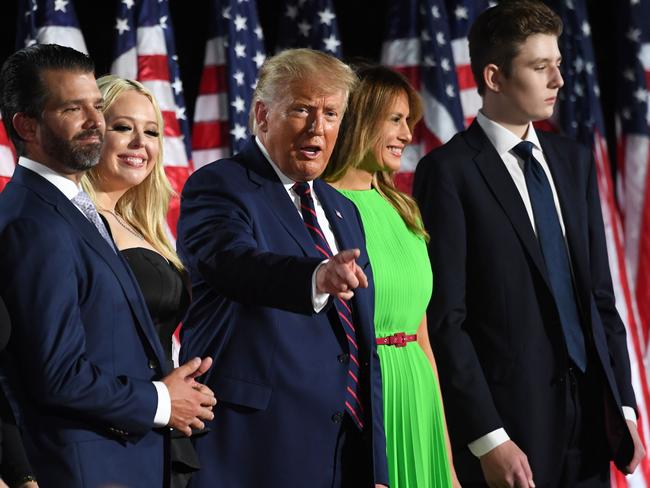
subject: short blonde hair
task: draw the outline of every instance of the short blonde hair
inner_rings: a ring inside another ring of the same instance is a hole
[[[160,108],[153,94],[143,85],[137,81],[121,78],[114,75],[107,75],[98,79],[97,83],[104,100],[104,112],[108,111],[113,103],[124,93],[128,91],[135,91],[143,95],[152,103],[158,127],[158,140],[159,148],[158,157],[151,172],[140,184],[129,189],[119,200],[116,205],[116,211],[123,219],[140,232],[149,243],[178,269],[182,270],[183,266],[167,236],[166,227],[166,218],[169,202],[175,193],[166,176],[163,165],[163,132],[164,124]],[[95,188],[101,184],[101,158],[100,163],[85,173],[82,179],[81,183],[85,191],[95,200]]]
[[[253,134],[257,134],[257,126],[255,116],[255,104],[260,101],[267,105],[277,102],[286,97],[288,88],[297,83],[309,82],[314,83],[316,88],[326,94],[340,92],[344,94],[344,107],[347,106],[347,100],[358,79],[353,70],[346,64],[334,57],[323,52],[305,48],[299,49],[288,49],[266,60],[259,72],[259,78],[252,99],[249,121],[250,129]]]
[[[321,177],[327,182],[335,182],[341,179],[349,169],[360,167],[365,159],[374,156],[373,151],[381,136],[380,129],[396,99],[402,94],[407,95],[409,106],[409,117],[407,121],[411,133],[422,116],[423,110],[420,96],[402,75],[384,66],[364,66],[357,70],[360,80],[350,97],[349,107],[342,121],[337,142],[329,162]],[[387,171],[379,171],[374,175],[372,186],[388,200],[398,212],[409,229],[416,234],[428,239],[428,235],[422,225],[420,213],[416,203],[411,197],[399,191],[393,183],[393,174]]]

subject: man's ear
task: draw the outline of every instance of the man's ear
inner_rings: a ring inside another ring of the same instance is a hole
[[[501,84],[503,73],[497,65],[493,64],[489,64],[484,67],[482,74],[486,89],[490,90],[494,92],[500,92],[501,88]]]
[[[268,130],[268,123],[267,119],[269,110],[268,105],[260,100],[255,101],[255,119],[257,126],[260,131],[265,132]]]
[[[22,140],[26,142],[35,141],[38,124],[37,119],[29,116],[22,112],[17,112],[12,119],[12,124],[15,130]]]

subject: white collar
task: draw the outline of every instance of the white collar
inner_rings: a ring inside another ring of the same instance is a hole
[[[30,159],[24,156],[20,156],[18,163],[19,165],[36,173],[48,181],[58,189],[70,200],[71,200],[78,194],[81,189],[75,182],[46,166]]]
[[[522,141],[520,138],[500,124],[490,119],[479,110],[476,118],[477,122],[484,132],[501,157],[505,154],[510,152],[514,147]],[[541,151],[541,146],[532,122],[530,122],[526,132],[526,136],[524,140],[532,143],[535,148]]]

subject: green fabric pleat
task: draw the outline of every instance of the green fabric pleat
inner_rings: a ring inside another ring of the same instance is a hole
[[[406,347],[378,346],[382,373],[385,425],[390,482],[391,488],[448,488],[452,486],[449,464],[445,441],[443,408],[436,379],[426,355],[417,342],[409,342]],[[397,212],[376,190],[353,191],[341,190],[343,194],[354,202],[359,210],[365,230],[367,249],[373,271],[375,291],[375,331],[378,338],[398,333],[415,334],[425,313],[432,291],[432,274],[425,243],[422,239],[410,232]]]

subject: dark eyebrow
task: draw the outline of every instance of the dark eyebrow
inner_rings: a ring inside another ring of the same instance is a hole
[[[550,58],[537,58],[531,61],[530,64],[548,63],[551,62],[559,62],[563,61],[561,56],[559,57],[554,59]]]
[[[87,102],[87,100],[85,99],[74,99],[70,100],[64,100],[59,106],[63,106],[71,104],[83,104]],[[98,104],[102,104],[104,103],[104,99],[100,97],[92,101],[93,106],[94,105]]]

